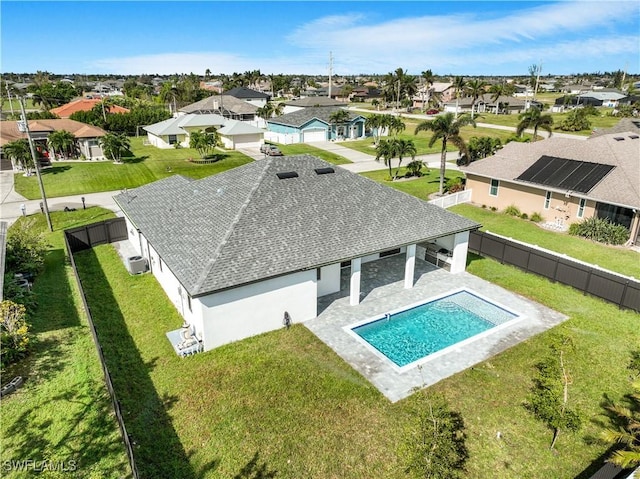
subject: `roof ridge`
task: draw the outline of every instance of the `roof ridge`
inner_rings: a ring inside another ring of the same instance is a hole
[[[263,181],[265,173],[273,161],[271,157],[264,160],[261,160],[265,165],[260,173],[259,178],[255,183],[247,195],[244,202],[237,212],[226,233],[216,249],[213,253],[208,262],[208,263],[194,284],[194,294],[198,294],[203,283],[209,275],[214,265],[222,250],[232,235],[244,212],[250,203],[255,192]]]

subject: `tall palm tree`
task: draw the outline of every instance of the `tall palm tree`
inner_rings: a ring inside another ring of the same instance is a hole
[[[25,171],[27,175],[30,175],[30,170],[33,165],[33,161],[28,141],[27,139],[18,139],[6,144],[2,147],[3,153],[13,160],[16,163]]]
[[[402,131],[406,130],[406,126],[402,118],[398,116],[387,115],[386,114],[387,118],[385,123],[389,130],[389,133],[395,136]]]
[[[99,142],[105,156],[109,158],[116,163],[121,163],[122,155],[130,149],[130,141],[128,137],[123,134],[108,133],[100,139]]]
[[[340,108],[331,113],[329,117],[330,122],[336,130],[334,131],[337,138],[337,125],[341,125],[350,122],[350,115],[348,111]]]
[[[47,141],[49,147],[53,150],[54,158],[58,152],[64,159],[75,144],[76,138],[74,134],[68,131],[64,130],[58,130],[49,134]]]
[[[520,137],[526,129],[533,128],[533,141],[537,141],[537,135],[538,129],[543,129],[549,133],[549,138],[552,134],[553,122],[553,117],[549,114],[542,114],[540,109],[534,107],[519,115],[519,123],[516,130],[516,136]]]
[[[398,158],[398,165],[394,179],[396,179],[399,173],[400,168],[404,157],[410,156],[412,160],[416,158],[417,150],[414,141],[412,140],[397,138],[390,140],[395,143],[395,154]]]
[[[468,157],[467,148],[463,139],[460,135],[460,129],[465,126],[470,125],[476,126],[474,119],[467,114],[463,114],[456,118],[454,114],[450,112],[442,115],[438,115],[435,119],[421,122],[416,128],[414,134],[418,134],[421,131],[432,131],[433,133],[429,141],[429,147],[433,146],[437,140],[442,140],[439,194],[442,195],[444,191],[444,181],[446,165],[446,157],[447,143],[450,142],[460,150],[461,155]]]
[[[366,118],[365,124],[365,128],[371,130],[373,134],[374,138],[374,146],[378,144],[378,143],[383,125],[384,120],[388,115],[373,114]]]
[[[421,76],[426,86],[426,89],[423,89],[423,92],[426,93],[426,100],[423,96],[423,106],[426,112],[427,106],[430,100],[431,94],[431,88],[434,82],[434,76],[431,69],[421,72]]]
[[[454,79],[453,84],[456,100],[456,110],[455,115],[457,119],[458,113],[458,105],[461,93],[464,91],[466,83],[464,77],[460,76],[456,76]]]
[[[471,115],[473,119],[474,116],[474,106],[479,97],[484,94],[486,89],[487,83],[478,79],[467,81],[465,86],[465,90],[466,94],[472,98],[471,111]]]
[[[385,165],[389,170],[389,178],[393,178],[391,161],[396,155],[396,144],[392,139],[387,140],[381,140],[376,147],[376,155],[375,160],[378,161],[382,159]]]

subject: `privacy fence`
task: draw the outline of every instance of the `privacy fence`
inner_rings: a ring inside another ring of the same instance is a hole
[[[471,232],[469,244],[469,250],[482,256],[492,258],[501,262],[544,277],[552,281],[564,284],[617,305],[621,308],[629,309],[640,312],[640,281],[634,278],[628,277],[534,246],[487,232]]]
[[[124,218],[117,218],[100,222],[77,228],[65,230],[65,245],[76,280],[87,317],[90,331],[95,344],[114,411],[120,430],[134,479],[139,478],[131,442],[122,415],[119,402],[116,395],[111,378],[96,331],[90,310],[76,266],[73,253],[90,248],[97,245],[123,240],[127,238],[126,224]]]

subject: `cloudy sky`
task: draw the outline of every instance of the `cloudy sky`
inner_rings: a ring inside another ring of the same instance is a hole
[[[386,73],[400,67],[415,75],[430,68],[435,74],[484,75],[526,75],[531,64],[542,63],[542,75],[622,70],[640,74],[640,1],[485,2],[423,1],[397,2],[373,1],[313,2],[309,1],[163,2],[152,1],[136,2],[40,2],[3,0],[0,4],[1,49],[0,68],[2,72],[33,72],[43,69],[57,74],[88,73],[139,74],[204,73],[207,68],[214,74],[259,69],[263,73],[282,73],[327,74],[331,51],[335,74]]]

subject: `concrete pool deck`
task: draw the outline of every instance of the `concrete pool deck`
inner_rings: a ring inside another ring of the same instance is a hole
[[[305,326],[374,385],[383,394],[394,403],[412,394],[415,389],[432,385],[441,380],[481,362],[529,338],[560,324],[569,317],[468,273],[452,274],[423,260],[416,259],[414,285],[411,289],[404,289],[404,255],[396,255],[372,262],[362,264],[361,279],[361,303],[355,307],[349,305],[349,267],[342,270],[342,290],[338,292],[318,299],[318,317],[306,322]],[[385,314],[390,311],[454,291],[462,288],[474,292],[521,315],[519,320],[511,322],[460,346],[456,345],[429,357],[419,365],[402,372],[398,367],[348,332],[344,328],[354,323]]]

